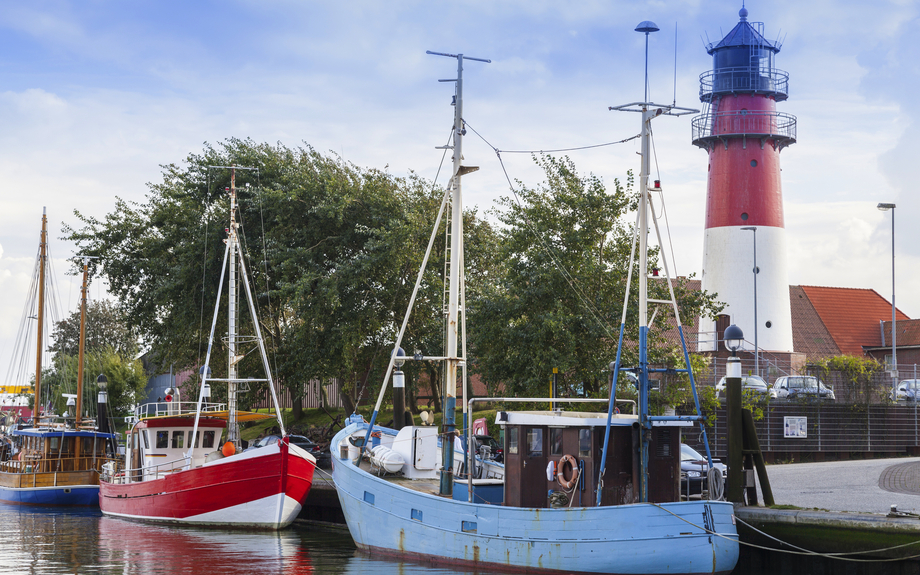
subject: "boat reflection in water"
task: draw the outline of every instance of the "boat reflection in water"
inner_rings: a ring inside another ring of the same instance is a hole
[[[220,530],[178,526],[154,525],[105,516],[98,519],[99,529],[98,548],[100,565],[121,565],[124,573],[153,573],[290,574],[321,573],[313,565],[308,546],[302,544],[301,538],[296,532]]]

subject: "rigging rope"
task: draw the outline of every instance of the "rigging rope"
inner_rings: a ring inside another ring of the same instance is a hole
[[[529,230],[538,241],[575,294],[598,324],[606,333],[609,338],[618,339],[615,335],[613,327],[601,317],[600,311],[596,308],[578,286],[578,282],[561,263],[556,254],[537,231],[533,223],[526,214],[521,213]],[[494,146],[472,127],[464,121],[465,125],[471,129],[485,143],[494,150],[512,193],[519,207],[523,208],[521,200],[511,180],[503,161],[500,150]],[[634,136],[614,143],[624,143],[640,136]]]
[[[798,555],[822,557],[844,561],[863,563],[885,563],[920,558],[920,554],[905,557],[878,559],[867,559],[850,557],[846,555],[861,555],[892,550],[903,547],[920,544],[920,540],[891,547],[873,550],[843,553],[823,553],[811,551],[788,543],[774,537],[752,526],[735,515],[735,521],[739,522],[752,530],[784,545],[792,547],[797,550],[779,549],[742,541],[738,535],[730,536],[710,530],[691,521],[655,503],[646,503],[658,508],[690,525],[714,536],[749,547],[769,551]]]

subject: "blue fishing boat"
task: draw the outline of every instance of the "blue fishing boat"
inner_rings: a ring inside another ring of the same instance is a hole
[[[462,77],[464,60],[486,61],[455,54],[438,54],[458,61],[453,136],[453,175],[440,210],[450,206],[451,254],[449,285],[445,357],[405,356],[400,347],[407,320],[402,323],[370,423],[354,414],[332,441],[333,478],[349,530],[358,547],[366,552],[480,569],[517,572],[640,574],[674,574],[730,573],[738,562],[739,548],[732,504],[721,500],[721,472],[709,473],[707,499],[682,500],[680,493],[680,431],[700,422],[698,398],[696,416],[651,416],[648,409],[649,371],[647,352],[647,244],[648,216],[649,124],[656,116],[689,114],[688,109],[642,102],[614,108],[642,113],[642,161],[639,210],[629,270],[638,251],[639,275],[639,330],[638,403],[615,398],[620,355],[611,364],[610,395],[599,412],[566,411],[562,405],[600,400],[579,398],[475,398],[464,402],[466,443],[456,436],[454,418],[457,375],[465,369],[467,350],[459,335],[462,318],[462,207],[460,177],[476,168],[462,166]],[[393,429],[377,426],[376,421],[391,373],[396,390],[402,383],[399,368],[405,361],[444,361],[445,373],[444,422],[440,430],[426,426],[409,426]],[[547,411],[498,411],[495,423],[504,430],[503,463],[490,459],[488,447],[476,449],[472,434],[474,404],[484,402],[550,404]],[[670,302],[654,302],[672,305],[686,363],[690,365],[673,291]],[[645,21],[636,29],[647,34],[658,27]],[[624,305],[618,350],[622,350],[626,314]],[[692,370],[685,372],[696,396]],[[436,228],[422,266],[428,260]],[[421,272],[410,303],[420,287]],[[707,444],[709,470],[713,467]]]
[[[0,450],[0,501],[17,504],[84,506],[99,506],[99,475],[104,465],[116,456],[116,436],[108,431],[106,378],[100,374],[98,380],[98,421],[87,420],[83,415],[83,369],[88,270],[85,257],[81,301],[81,331],[76,394],[64,394],[68,399],[68,406],[73,405],[75,410],[62,416],[52,415],[50,408],[43,409],[41,389],[44,311],[47,256],[47,218],[43,213],[41,238],[37,264],[37,298],[29,300],[37,304],[37,337],[36,370],[34,384],[34,409],[29,423],[14,422],[7,425],[4,431],[3,446]]]

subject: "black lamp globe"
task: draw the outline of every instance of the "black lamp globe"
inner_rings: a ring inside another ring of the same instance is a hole
[[[723,337],[726,348],[731,351],[733,355],[741,347],[744,338],[742,330],[736,325],[733,324],[726,328]]]

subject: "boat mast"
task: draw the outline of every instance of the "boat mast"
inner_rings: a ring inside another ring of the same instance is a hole
[[[236,352],[237,334],[236,323],[238,307],[237,280],[237,271],[236,266],[238,243],[237,223],[235,219],[236,207],[235,166],[231,170],[230,200],[229,255],[229,265],[228,306],[229,310],[228,327],[228,434],[228,441],[232,442],[237,449],[241,447],[239,436],[239,427],[237,417],[237,407],[238,375],[236,366],[239,360]]]
[[[442,472],[440,482],[440,495],[451,495],[453,484],[452,470],[454,458],[453,441],[455,434],[455,412],[457,373],[460,362],[464,359],[459,357],[458,348],[460,326],[459,322],[461,275],[463,264],[463,210],[461,188],[461,176],[479,168],[462,166],[462,140],[465,133],[463,118],[463,59],[490,62],[484,59],[465,57],[461,54],[447,54],[428,51],[428,54],[457,58],[457,79],[439,80],[443,82],[455,82],[456,87],[453,134],[452,177],[450,182],[451,198],[450,231],[451,236],[450,255],[448,310],[446,329],[445,390],[445,401],[443,406],[442,443]]]
[[[41,379],[43,347],[44,301],[45,277],[45,269],[47,261],[47,224],[46,207],[43,207],[42,226],[40,240],[39,265],[38,302],[37,319],[37,341],[35,383],[34,390],[34,402],[33,421],[36,425],[40,423],[41,407]]]
[[[83,278],[81,290],[81,303],[80,332],[78,362],[77,388],[75,430],[80,428],[82,417],[82,405],[84,362],[86,314],[87,300],[88,266],[89,257],[83,255]]]
[[[644,101],[608,108],[612,110],[636,112],[641,113],[641,160],[639,184],[639,210],[637,224],[639,267],[639,409],[640,445],[639,502],[647,502],[649,482],[648,472],[650,435],[653,421],[668,419],[664,417],[650,417],[648,406],[649,391],[648,336],[648,245],[649,223],[648,212],[651,207],[649,202],[650,150],[651,120],[660,115],[679,116],[699,111],[670,105],[661,105],[650,102],[648,96],[648,35],[659,30],[656,24],[650,21],[642,21],[635,30],[646,35],[645,73],[644,80]],[[614,407],[613,403],[622,349],[630,282],[628,278],[617,355],[611,385],[611,402],[608,408],[608,420],[598,479],[602,482],[609,443],[610,425]],[[671,302],[655,299],[653,303],[672,303],[676,319],[680,330],[678,310],[674,299],[670,276],[666,272],[666,277],[671,293]],[[693,379],[681,330],[681,338],[690,381],[696,395]],[[601,491],[597,491],[597,504],[600,505]],[[651,223],[655,225],[657,234],[657,223],[653,218]],[[673,419],[684,419],[683,415]]]

